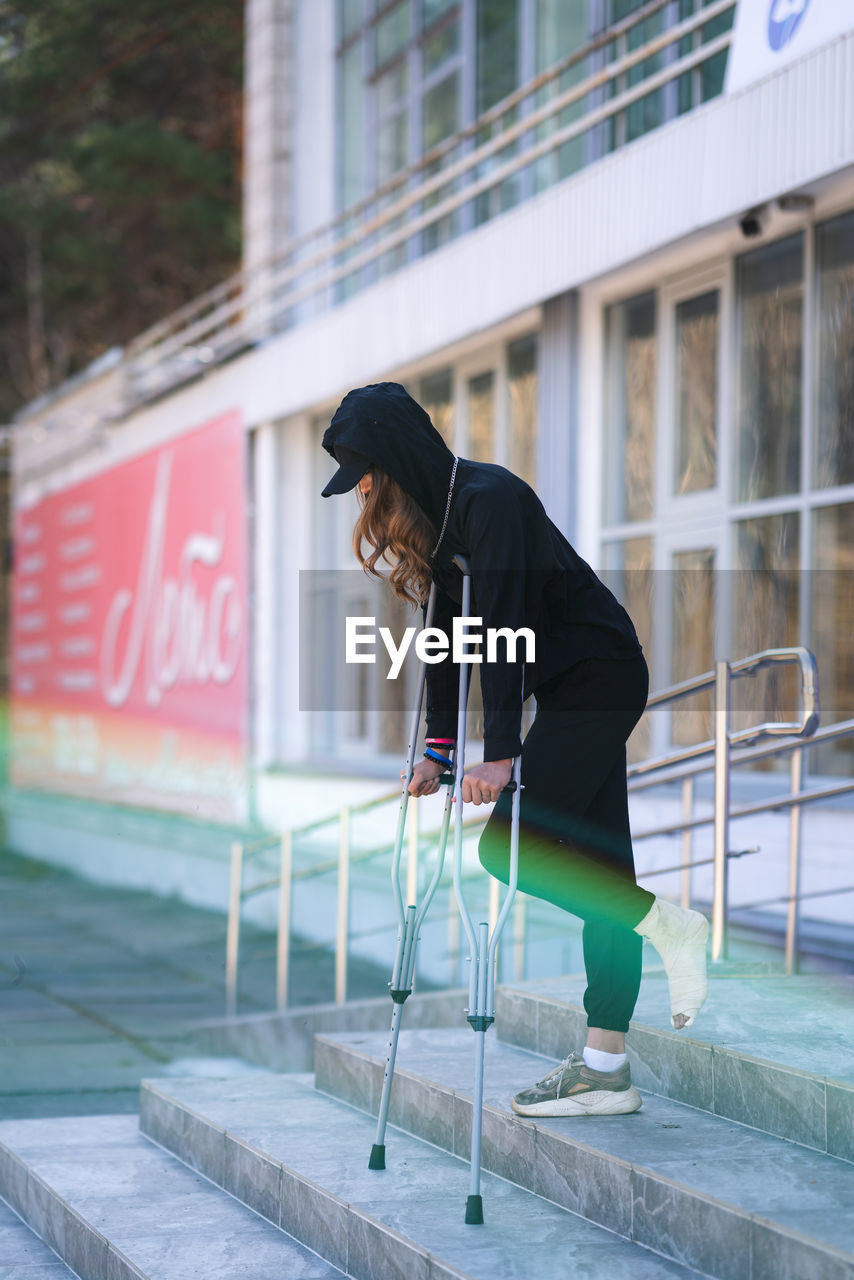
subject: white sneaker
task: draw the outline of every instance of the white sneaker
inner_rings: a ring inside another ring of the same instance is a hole
[[[641,922],[635,927],[635,931],[651,942],[661,957],[669,982],[672,1024],[676,1029],[691,1026],[707,995],[706,949],[709,927],[706,917],[695,911],[685,909],[657,896],[651,909]]]
[[[642,1108],[641,1096],[633,1085],[628,1062],[614,1072],[599,1072],[588,1067],[582,1057],[572,1053],[534,1086],[517,1094],[511,1101],[511,1107],[517,1114],[536,1117],[595,1116],[627,1114]]]

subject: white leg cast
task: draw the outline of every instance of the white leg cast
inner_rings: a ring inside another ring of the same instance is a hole
[[[672,1023],[677,1030],[692,1024],[707,995],[706,949],[709,927],[707,919],[701,913],[682,908],[662,898],[656,898],[646,917],[635,927],[635,931],[651,942],[661,957],[669,982]]]

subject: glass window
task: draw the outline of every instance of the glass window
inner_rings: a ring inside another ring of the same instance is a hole
[[[717,375],[719,332],[719,297],[717,290],[679,303],[676,308],[675,395],[674,414],[675,456],[674,491],[681,494],[713,488],[717,482]]]
[[[743,501],[796,492],[800,486],[803,296],[803,237],[798,235],[761,248],[740,258],[737,264],[738,347],[738,396],[736,434],[736,498]]]
[[[665,116],[665,98],[663,88],[659,88],[635,101],[622,113],[611,120],[611,148],[633,140],[663,123]],[[666,9],[661,9],[630,27],[625,38],[626,51],[630,53],[646,44],[668,26]],[[665,51],[660,51],[630,68],[626,75],[620,78],[615,87],[617,92],[633,88],[664,67]],[[642,0],[612,0],[612,22],[620,22],[642,6]]]
[[[392,68],[379,77],[376,82],[376,100],[378,116],[383,117],[396,107],[404,106],[408,88],[408,65],[405,60],[401,60]]]
[[[453,384],[452,369],[446,368],[422,378],[419,385],[418,396],[419,402],[428,414],[434,426],[438,430],[449,447],[453,448],[454,423],[453,406]]]
[[[680,115],[712,97],[720,95],[723,91],[727,59],[727,50],[722,50],[678,78],[677,85],[677,110]],[[694,50],[732,28],[735,14],[735,4],[730,9],[707,22],[701,27],[679,41],[676,47],[678,58],[686,57]],[[679,0],[678,21],[683,21],[710,4],[713,0]]]
[[[338,30],[340,39],[345,40],[360,26],[364,18],[364,0],[338,0]]]
[[[458,208],[425,227],[421,234],[421,250],[424,255],[433,251],[459,233],[460,223],[460,209]],[[457,189],[457,181],[452,181],[438,188],[423,200],[421,208],[425,211],[435,208],[451,195]],[[425,178],[432,177],[441,171],[447,157],[438,157],[423,168]]]
[[[723,93],[728,54],[726,49],[714,55],[699,66],[700,85],[700,101],[704,102]],[[732,8],[712,19],[700,28],[700,43],[705,44],[733,27],[736,9],[734,4]],[[713,0],[703,0],[703,8],[711,4]]]
[[[537,0],[536,23],[537,67],[541,70],[561,60],[586,42],[588,35],[588,23],[585,5],[567,4],[565,0]]]
[[[536,456],[538,415],[537,340],[535,335],[530,335],[508,344],[507,363],[509,405],[509,469],[536,488],[537,468]]]
[[[606,519],[611,523],[649,519],[653,513],[653,482],[657,361],[656,315],[656,295],[650,293],[608,308],[606,316],[606,337],[607,345],[605,398],[607,454],[606,459]]]
[[[411,0],[404,0],[376,22],[375,30],[375,59],[378,67],[398,54],[407,44],[411,35]]]
[[[456,6],[457,0],[422,0],[422,16],[423,26],[426,28],[444,14]]]
[[[363,45],[360,39],[348,49],[339,60],[339,190],[338,195],[340,208],[345,208],[357,202],[364,195],[365,175],[365,102],[363,72]]]
[[[854,483],[854,214],[850,213],[816,228],[816,245],[818,288],[817,313],[817,393],[814,467],[816,487],[825,487]]]
[[[445,63],[459,52],[460,40],[460,24],[458,20],[442,26],[437,33],[425,40],[422,49],[422,67],[425,78],[433,74]]]
[[[810,642],[818,664],[820,697],[823,723],[830,723],[854,717],[854,645],[850,642],[854,631],[854,502],[819,509],[813,513],[813,570],[810,577],[812,620]],[[809,764],[815,772],[844,773],[850,771],[854,747],[850,738],[812,750]]]
[[[589,38],[588,15],[584,5],[568,5],[562,0],[538,0],[536,15],[536,69],[538,73],[556,64],[584,45]],[[534,186],[537,191],[576,172],[586,161],[586,137],[582,133],[534,163]],[[586,58],[564,72],[535,95],[533,107],[537,108],[584,80],[591,72]],[[539,126],[536,132],[537,141],[581,118],[590,109],[588,99],[582,98],[564,109],[555,117]]]
[[[377,119],[375,140],[376,150],[376,171],[377,181],[380,185],[396,172],[407,165],[409,159],[408,66],[406,59],[402,59],[379,77],[375,84],[375,96]]]
[[[469,455],[474,461],[489,462],[494,461],[494,374],[490,371],[470,379],[468,383],[468,415]]]
[[[427,151],[458,130],[460,111],[459,72],[456,70],[425,93],[422,106],[423,150]]]
[[[653,540],[649,537],[639,537],[605,545],[602,579],[627,611],[634,624],[653,676],[655,666],[653,655],[655,607],[653,595],[655,576],[653,569]],[[630,762],[647,758],[651,753],[650,718],[644,715],[628,742],[628,758]]]
[[[696,68],[683,74],[677,81],[677,113],[681,114],[692,109],[695,105],[696,87]],[[676,48],[677,58],[681,59],[690,54],[695,46],[696,35],[692,34],[684,37],[679,41]],[[694,14],[694,0],[679,0],[677,19],[680,23]]]
[[[479,115],[515,90],[517,83],[519,41],[518,0],[478,0],[476,16],[476,110]]]
[[[677,683],[714,668],[715,656],[716,578],[714,548],[698,548],[675,553],[672,558],[670,579],[672,632],[671,636],[670,681]],[[713,690],[706,690],[674,704],[671,714],[671,737],[674,744],[683,745],[709,740],[713,735]]]
[[[377,179],[380,184],[406,165],[408,154],[408,114],[405,110],[390,117],[380,125],[377,131]]]
[[[732,641],[732,655],[741,658],[767,648],[792,646],[798,643],[799,625],[799,540],[800,518],[797,511],[737,521],[734,527],[734,586],[731,605],[734,622]],[[732,685],[733,720],[736,728],[744,728],[772,719],[793,719],[796,713],[798,694],[798,674],[794,665],[767,669],[755,677],[738,679]],[[784,759],[779,767],[788,767]]]

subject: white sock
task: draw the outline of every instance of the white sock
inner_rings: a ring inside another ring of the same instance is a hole
[[[611,1072],[620,1069],[625,1063],[627,1059],[626,1053],[611,1053],[591,1048],[587,1045],[583,1050],[583,1057],[586,1064],[591,1069],[602,1072]]]

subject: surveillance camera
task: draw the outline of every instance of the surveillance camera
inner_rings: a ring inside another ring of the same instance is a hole
[[[742,217],[739,222],[740,229],[745,238],[754,238],[762,234],[763,226],[763,217],[764,207],[750,209]]]
[[[780,210],[787,213],[809,213],[814,206],[814,198],[806,192],[796,192],[783,195],[777,199],[777,205]]]

